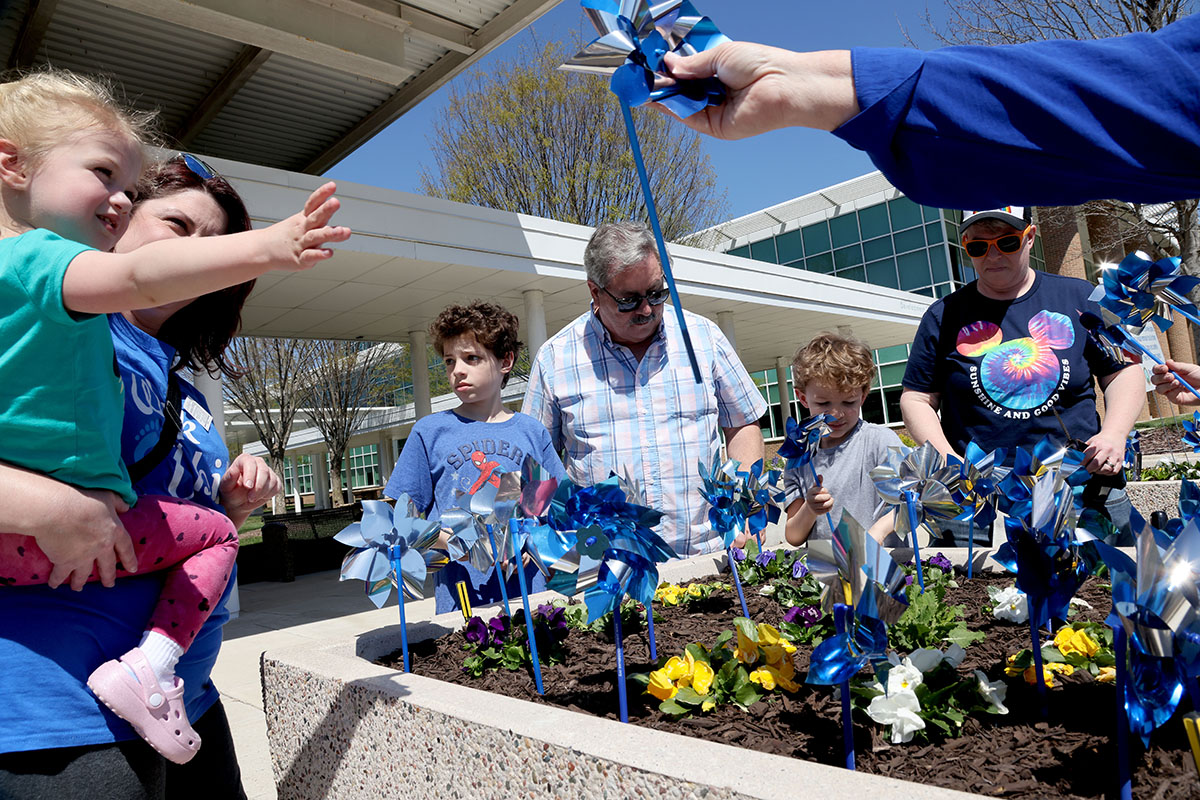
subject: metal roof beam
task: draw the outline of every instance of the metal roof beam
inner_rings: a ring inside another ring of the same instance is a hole
[[[173,24],[276,52],[353,75],[398,86],[417,73],[405,64],[403,36],[399,27],[392,36],[380,36],[378,22],[362,14],[348,13],[325,3],[307,0],[166,0],[105,0],[108,4]],[[406,28],[409,24],[400,19],[397,24]]]
[[[343,135],[336,143],[303,168],[304,172],[320,174],[334,165],[439,88],[450,78],[498,46],[558,4],[560,0],[518,0],[484,25],[473,37],[476,50],[470,56],[453,51],[446,54]]]
[[[9,69],[27,67],[32,64],[55,12],[58,0],[32,0],[20,28],[18,35],[7,64]]]
[[[473,54],[475,50],[472,41],[476,31],[471,27],[398,0],[315,0],[344,13],[361,16],[376,23],[393,27],[412,37],[419,38],[447,49],[467,55]]]
[[[271,55],[271,51],[250,45],[242,49],[204,99],[180,125],[175,132],[175,138],[181,147],[188,148],[199,134],[220,112],[233,97],[258,70]]]

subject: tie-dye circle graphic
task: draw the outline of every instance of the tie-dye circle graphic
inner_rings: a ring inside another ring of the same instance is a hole
[[[957,338],[957,351],[966,357],[981,357],[980,380],[988,396],[999,405],[1012,410],[1026,410],[1036,408],[1050,398],[1062,377],[1061,363],[1054,350],[1068,348],[1074,344],[1074,330],[1067,315],[1042,310],[1030,320],[1029,329],[1031,336],[1004,342],[999,327],[989,322],[976,322],[961,328]]]

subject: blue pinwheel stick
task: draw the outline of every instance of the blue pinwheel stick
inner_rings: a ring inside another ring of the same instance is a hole
[[[660,260],[696,382],[700,383],[702,379],[677,291],[630,108],[651,101],[662,104],[680,117],[688,116],[724,100],[724,87],[714,78],[691,81],[675,81],[667,72],[662,59],[667,52],[689,55],[708,50],[728,40],[708,17],[701,16],[689,0],[676,0],[652,4],[646,0],[581,0],[581,4],[600,35],[563,65],[563,69],[610,75],[610,88],[619,99],[651,227],[655,237]],[[655,89],[657,78],[671,79],[668,87]]]

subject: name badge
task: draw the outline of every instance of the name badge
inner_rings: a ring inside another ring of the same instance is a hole
[[[205,409],[192,397],[187,397],[183,403],[183,411],[189,416],[206,431],[210,430],[213,420],[212,415]]]

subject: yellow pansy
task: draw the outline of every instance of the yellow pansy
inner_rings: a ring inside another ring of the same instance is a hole
[[[750,681],[758,684],[768,691],[774,690],[776,683],[775,676],[770,668],[766,667],[761,667],[751,672],[748,677]]]
[[[704,695],[708,694],[715,676],[714,672],[709,664],[702,662],[694,662],[694,670],[691,677],[692,687],[697,694]]]
[[[1092,639],[1085,631],[1064,627],[1055,635],[1054,644],[1065,657],[1074,654],[1078,654],[1090,659],[1096,655],[1100,648],[1099,643]]]
[[[760,623],[757,628],[758,642],[767,663],[775,664],[782,661],[784,654],[789,655],[797,651],[795,646],[780,634],[779,630],[767,623]]]
[[[676,685],[681,688],[689,686],[692,684],[696,663],[691,653],[686,650],[683,657],[684,668],[684,672],[676,681]]]
[[[716,701],[710,698],[703,701],[701,705],[702,712],[707,712],[712,710],[716,705]]]
[[[673,682],[689,674],[689,666],[684,659],[677,656],[672,656],[660,671],[664,674],[666,678]]]
[[[1075,668],[1069,664],[1051,662],[1044,665],[1044,669],[1054,673],[1060,673],[1066,676],[1069,676],[1073,674]]]
[[[1005,674],[1009,676],[1015,676],[1023,673],[1026,670],[1015,665],[1017,657],[1016,654],[1008,656],[1005,668]]]
[[[737,643],[735,651],[735,655],[738,660],[745,664],[753,664],[758,661],[759,655],[758,642],[745,636],[739,627],[736,631],[736,639]]]
[[[1103,683],[1110,683],[1115,682],[1116,676],[1116,672],[1115,667],[1100,667],[1096,680]]]
[[[667,677],[664,668],[650,673],[647,689],[648,693],[661,700],[666,700],[671,698],[676,694],[678,690],[673,681]]]
[[[655,594],[655,600],[666,606],[675,606],[679,604],[683,596],[683,590],[681,586],[665,583],[657,588]]]
[[[699,584],[692,583],[686,589],[686,595],[694,597],[702,597],[703,592]]]

